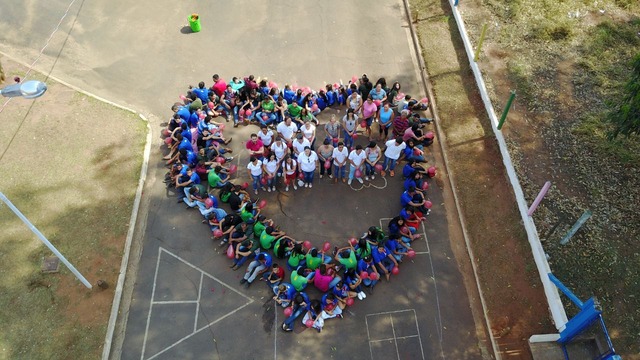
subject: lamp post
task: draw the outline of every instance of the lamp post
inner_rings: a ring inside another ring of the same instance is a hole
[[[43,82],[34,80],[27,81],[8,86],[4,88],[0,89],[0,94],[5,97],[22,97],[28,99],[33,99],[41,96],[45,93],[47,89],[47,85]]]

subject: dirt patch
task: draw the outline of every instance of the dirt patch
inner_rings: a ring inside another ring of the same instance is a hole
[[[411,4],[432,16],[417,24],[427,68],[433,81],[440,119],[439,125],[445,132],[450,171],[456,182],[458,194],[471,242],[487,307],[487,315],[492,326],[491,330],[499,345],[500,351],[505,358],[530,358],[526,341],[530,335],[554,330],[547,316],[547,306],[527,241],[509,184],[503,169],[502,160],[468,64],[448,3],[444,1],[418,1]],[[509,52],[495,47],[488,47],[493,57],[503,59],[509,57]],[[519,128],[523,135],[536,129],[525,117],[519,119],[527,128]],[[507,64],[495,63],[495,71],[503,70]],[[451,38],[453,43],[433,41],[440,38]],[[509,79],[503,77],[501,84],[509,84]]]

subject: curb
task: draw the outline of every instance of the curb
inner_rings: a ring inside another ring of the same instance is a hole
[[[459,198],[456,189],[455,181],[453,177],[449,176],[448,165],[449,161],[447,152],[443,141],[446,137],[440,127],[440,119],[437,110],[433,87],[426,69],[415,27],[411,19],[411,16],[409,0],[401,0],[405,11],[406,18],[411,35],[412,44],[414,48],[415,56],[417,57],[422,86],[430,101],[429,106],[434,118],[434,125],[443,159],[444,173],[447,175],[453,196],[460,225],[469,257],[481,305],[484,312],[483,317],[485,320],[486,332],[488,333],[493,350],[494,359],[500,360],[501,358],[498,346],[495,338],[491,330],[491,324],[489,319],[486,315],[488,312],[482,289],[480,285],[475,258],[471,245],[465,219],[461,209]]]

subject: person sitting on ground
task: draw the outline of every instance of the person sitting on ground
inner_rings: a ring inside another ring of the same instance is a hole
[[[321,264],[320,267],[315,270],[315,274],[313,280],[315,287],[322,292],[326,292],[333,288],[341,279],[340,277],[335,275],[335,270],[333,265],[329,264]]]
[[[289,306],[294,298],[296,291],[294,287],[290,284],[285,282],[281,282],[280,284],[272,288],[275,294],[273,297],[277,304],[284,308]]]
[[[175,186],[178,198],[178,202],[182,202],[184,197],[188,196],[188,188],[194,185],[200,184],[201,180],[197,173],[190,168],[187,167],[186,176],[181,176],[176,178],[176,186]]]
[[[229,178],[228,171],[221,166],[217,165],[212,169],[207,170],[207,179],[208,183],[211,188],[219,188],[227,184]]]
[[[302,322],[306,327],[308,319],[312,321],[311,327],[315,329],[320,333],[324,324],[324,320],[321,316],[322,308],[321,304],[319,300],[312,300],[308,309],[302,320]]]
[[[220,239],[220,247],[229,241],[228,240],[231,234],[235,229],[236,225],[242,224],[242,220],[238,214],[234,213],[228,213],[219,223],[219,227],[222,233],[218,238]]]
[[[372,249],[371,245],[376,243],[374,242],[369,240],[365,237],[359,239],[356,247],[355,248],[355,254],[357,259],[362,259],[365,257],[371,256],[372,250]]]
[[[187,196],[183,199],[187,206],[187,209],[197,207],[195,206],[204,207],[205,200],[209,197],[207,190],[205,186],[201,184],[197,184],[190,187],[187,192]],[[198,204],[201,203],[201,205]]]
[[[374,288],[377,283],[379,278],[379,274],[377,269],[372,260],[372,256],[368,256],[359,260],[357,270],[358,273],[361,274],[365,271],[368,275],[367,278],[363,278],[362,281],[365,287],[369,288],[369,293],[372,294]],[[371,274],[375,273],[376,279],[371,279]]]
[[[255,255],[255,260],[250,263],[245,274],[243,278],[240,282],[240,284],[246,284],[246,288],[250,287],[254,280],[259,276],[270,268],[272,264],[272,259],[269,253],[261,252]]]
[[[306,263],[306,254],[303,247],[301,243],[295,243],[288,257],[287,263],[287,267],[289,271],[295,270],[299,267],[305,267]]]
[[[332,291],[334,295],[338,301],[338,306],[343,310],[346,306],[346,300],[349,298],[354,298],[358,295],[355,291],[350,291],[349,287],[341,280],[335,286]]]
[[[290,277],[290,283],[295,287],[296,291],[303,291],[309,283],[313,282],[313,277],[315,276],[315,272],[305,273],[305,269],[302,267],[300,267],[296,270],[291,272]]]
[[[272,267],[268,271],[263,274],[262,278],[272,290],[275,288],[284,280],[285,276],[285,270],[276,263],[273,263]]]
[[[362,280],[358,273],[357,274],[356,268],[351,268],[353,269],[348,269],[345,273],[345,278],[344,283],[349,287],[349,291],[356,294],[359,300],[366,298],[366,294],[362,290]]]
[[[281,327],[285,332],[289,332],[293,331],[295,321],[301,314],[306,314],[309,309],[310,305],[310,301],[308,295],[304,292],[298,292],[295,296],[292,305],[292,312],[290,316],[286,318]]]
[[[229,241],[228,239],[229,244],[236,248],[238,244],[249,238],[252,234],[253,228],[252,230],[253,220],[251,224],[247,222],[242,221],[242,222],[236,225],[231,232],[229,236]],[[252,220],[254,219],[249,219]]]
[[[257,247],[255,241],[251,239],[247,239],[239,244],[236,249],[233,262],[231,266],[230,266],[232,270],[236,270],[240,268],[255,251]]]
[[[292,238],[288,236],[283,236],[275,242],[273,248],[273,252],[276,257],[281,259],[288,258],[297,242]]]
[[[327,264],[331,262],[331,258],[322,252],[318,252],[317,248],[312,248],[306,253],[305,258],[305,264],[307,268],[314,271],[319,268],[322,263]]]
[[[372,256],[374,264],[381,272],[385,274],[386,281],[389,281],[391,272],[393,268],[399,266],[395,258],[388,251],[381,242],[373,251]]]
[[[260,245],[263,250],[271,250],[276,240],[285,235],[285,232],[276,230],[271,226],[267,226],[260,236]]]
[[[349,246],[338,249],[335,250],[335,260],[342,265],[345,269],[350,270],[356,269],[358,259],[357,259],[355,250],[350,243]]]
[[[322,309],[321,316],[324,320],[334,318],[336,317],[343,318],[342,309],[339,305],[339,301],[338,300],[333,293],[327,293],[322,296],[321,301]]]
[[[396,234],[391,234],[386,242],[385,240],[384,245],[388,252],[395,258],[398,263],[401,263],[404,256],[412,248],[403,241],[398,241],[400,235]]]

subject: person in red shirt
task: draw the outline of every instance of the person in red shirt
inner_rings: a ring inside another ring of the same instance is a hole
[[[254,133],[250,135],[250,139],[246,144],[246,149],[249,150],[249,156],[257,158],[258,160],[262,160],[264,155],[264,146],[262,141],[258,138],[257,134]]]
[[[218,74],[214,74],[212,77],[214,84],[211,88],[212,91],[219,97],[221,97],[224,93],[226,89],[227,85],[225,81],[221,78],[220,78]]]

